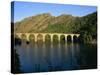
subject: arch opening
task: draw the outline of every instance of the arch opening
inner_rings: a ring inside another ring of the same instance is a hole
[[[35,42],[35,38],[34,34],[30,34],[29,37],[29,41],[31,42]]]
[[[24,34],[22,34],[21,37],[22,40],[26,40],[26,35]]]
[[[27,44],[27,36],[24,34],[22,34],[21,37],[22,44]]]
[[[21,45],[21,40],[18,35],[15,34],[14,37],[14,45]]]
[[[43,35],[42,34],[38,34],[37,37],[37,42],[43,42]]]
[[[19,38],[20,40],[20,37],[16,34],[15,33],[14,38]]]
[[[66,36],[62,35],[60,37],[60,42],[65,42],[65,37]]]
[[[68,35],[67,38],[67,42],[71,42],[71,35]]]
[[[53,35],[53,42],[58,42],[58,36],[57,35]]]
[[[48,34],[46,35],[45,36],[45,42],[50,42],[51,38],[50,40],[50,35]]]
[[[73,37],[73,42],[78,42],[78,38],[75,34]]]

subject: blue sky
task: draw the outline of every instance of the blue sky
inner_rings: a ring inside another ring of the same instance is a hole
[[[33,16],[39,14],[45,13],[49,13],[54,16],[58,16],[62,14],[69,14],[75,16],[85,16],[86,15],[94,12],[97,11],[97,7],[95,6],[85,6],[75,5],[61,4],[57,4],[43,3],[29,2],[22,2],[16,1],[18,2],[14,2],[14,22],[20,21],[21,20],[25,18],[26,17]]]

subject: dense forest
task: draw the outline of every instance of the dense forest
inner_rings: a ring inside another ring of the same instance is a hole
[[[56,17],[51,15],[52,14],[47,13],[41,14],[34,16],[29,17],[24,19],[20,21],[15,23],[14,27],[14,31],[17,33],[18,32],[30,32],[28,33],[36,32],[55,33],[53,32],[60,33],[78,33],[82,36],[80,36],[81,41],[80,39],[81,42],[90,43],[96,43],[97,41],[97,12],[96,12],[89,14],[85,16],[80,17],[76,17],[71,15],[62,14],[62,15]]]

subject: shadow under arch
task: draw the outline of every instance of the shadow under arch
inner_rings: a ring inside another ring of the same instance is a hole
[[[15,33],[13,40],[14,38],[14,45],[16,46],[17,45],[21,45],[21,41],[22,42],[20,37],[16,34]]]
[[[45,42],[50,42],[51,39],[49,34],[45,35]]]
[[[84,42],[83,39],[84,41],[83,35],[80,35],[78,38],[78,42],[80,43]]]
[[[53,42],[58,42],[58,37],[55,33],[53,36]]]
[[[73,37],[73,42],[78,42],[78,38],[75,34]]]
[[[43,35],[42,34],[38,34],[37,37],[37,42],[43,42]]]
[[[28,44],[27,43],[27,35],[23,34],[21,34],[21,39],[22,45]]]
[[[29,37],[29,41],[31,42],[35,42],[35,38],[34,34],[30,34]]]
[[[20,39],[20,37],[16,34],[15,33],[14,38],[16,38]]]
[[[71,42],[71,35],[68,35],[67,38],[67,42]]]
[[[27,38],[25,37],[28,37],[24,34],[21,34],[21,38],[22,40],[26,40]]]
[[[65,37],[66,36],[62,35],[60,37],[60,42],[65,42]]]

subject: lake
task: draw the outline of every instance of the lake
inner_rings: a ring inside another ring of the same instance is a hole
[[[16,45],[15,48],[17,52],[17,53],[19,56],[20,63],[21,67],[20,65],[20,71],[21,69],[22,73],[39,72],[55,71],[72,70],[88,69],[92,69],[97,68],[97,44],[88,44],[72,43],[36,43],[30,42],[28,45],[26,42],[22,42],[22,44],[20,45]]]

